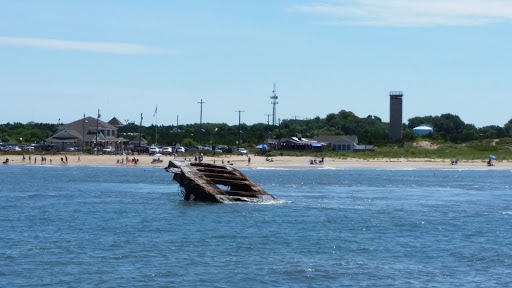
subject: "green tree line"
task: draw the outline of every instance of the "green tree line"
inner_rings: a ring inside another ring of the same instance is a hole
[[[223,123],[213,123],[174,125],[145,126],[141,127],[134,123],[130,123],[119,129],[119,133],[125,138],[131,140],[137,136],[140,130],[143,137],[151,144],[156,143],[163,146],[172,145],[179,143],[183,145],[238,145],[239,137],[242,141],[241,146],[249,146],[263,143],[269,138],[283,138],[300,135],[305,138],[312,138],[322,135],[356,135],[360,143],[379,146],[391,143],[388,137],[388,123],[376,116],[358,117],[353,112],[342,110],[337,113],[330,113],[324,118],[317,117],[310,119],[285,119],[277,126],[268,125],[263,123],[234,125],[230,125]],[[477,128],[475,125],[465,123],[457,115],[449,114],[444,114],[437,116],[412,117],[403,126],[403,141],[413,141],[419,137],[413,134],[412,129],[422,124],[430,125],[434,129],[434,133],[421,137],[427,139],[444,141],[458,144],[483,139],[497,139],[510,137],[512,132],[512,119],[502,126],[494,125]],[[0,124],[0,141],[4,143],[41,143],[57,132],[58,124],[28,122],[27,124],[17,123]]]

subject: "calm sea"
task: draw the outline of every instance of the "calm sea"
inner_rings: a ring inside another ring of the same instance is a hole
[[[215,204],[184,202],[171,174],[160,168],[4,166],[0,166],[0,287],[293,287],[338,287],[342,286],[395,287],[512,287],[512,172],[503,170],[461,171],[454,170],[324,169],[246,169],[245,173],[278,199],[274,204]]]

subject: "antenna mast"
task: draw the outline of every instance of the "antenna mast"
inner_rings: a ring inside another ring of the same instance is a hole
[[[272,124],[274,127],[276,124],[276,105],[279,103],[277,102],[278,96],[276,94],[276,85],[274,82],[273,89],[273,96],[270,97],[272,101],[271,102],[272,106],[273,104]]]

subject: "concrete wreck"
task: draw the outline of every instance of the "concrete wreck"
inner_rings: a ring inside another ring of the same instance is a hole
[[[230,165],[224,165],[196,162],[187,162],[171,160],[166,168],[166,171],[174,174],[173,178],[184,189],[184,199],[189,200],[204,201],[218,203],[248,202],[257,203],[272,201],[276,198],[268,193],[237,169]]]

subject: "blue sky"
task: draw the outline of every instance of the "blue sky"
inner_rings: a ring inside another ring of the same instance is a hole
[[[307,119],[348,109],[360,117],[375,115],[389,122],[389,91],[403,91],[404,122],[411,117],[452,113],[477,126],[502,125],[512,118],[510,93],[512,84],[512,0],[351,0],[193,1],[66,1],[62,0],[32,1],[0,1],[0,93],[2,101],[0,123],[30,121],[52,123],[73,121],[83,116],[95,116],[98,108],[106,122],[116,115],[121,121],[139,121],[140,113],[144,114],[143,125],[172,124],[198,123],[200,111],[199,100],[203,99],[203,122],[238,124],[238,110],[242,110],[242,123],[267,123],[267,114],[272,113],[271,98],[274,82],[277,86],[278,103],[276,119]],[[157,117],[153,117],[156,105],[158,109]]]

